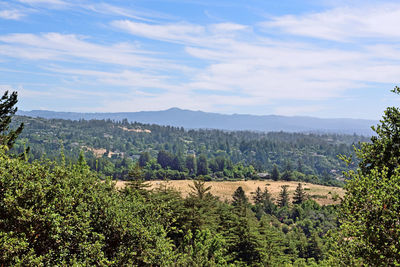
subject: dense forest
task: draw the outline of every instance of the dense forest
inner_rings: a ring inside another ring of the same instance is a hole
[[[114,179],[128,180],[129,171],[137,160],[144,169],[146,179],[193,179],[202,174],[205,180],[242,179],[254,179],[265,178],[303,181],[331,185],[341,185],[342,172],[349,169],[344,162],[338,159],[338,155],[354,155],[353,145],[369,140],[365,137],[354,135],[288,133],[280,132],[267,133],[244,131],[200,130],[186,130],[182,128],[135,123],[130,123],[126,120],[119,122],[108,120],[75,121],[56,119],[50,120],[16,116],[13,125],[24,123],[26,127],[14,147],[14,153],[21,153],[25,147],[30,147],[29,160],[45,158],[59,159],[62,148],[68,162],[75,163],[82,150],[90,168]]]

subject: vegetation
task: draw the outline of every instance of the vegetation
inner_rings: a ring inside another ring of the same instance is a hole
[[[337,250],[343,260],[342,264],[352,264],[382,266],[400,266],[400,171],[399,167],[400,161],[399,153],[400,141],[400,109],[395,107],[388,107],[379,125],[373,128],[377,135],[371,138],[371,143],[362,144],[361,148],[356,152],[360,160],[359,168],[354,171],[350,171],[346,174],[350,179],[346,186],[347,193],[343,201],[340,214],[341,224],[340,230],[337,235],[339,246]],[[400,88],[396,87],[393,92],[400,94]],[[345,159],[350,162],[349,158]]]
[[[104,179],[104,172],[96,172],[82,151],[76,159],[65,157],[63,148],[56,160],[47,159],[35,160],[27,156],[17,157],[7,153],[11,139],[15,140],[19,128],[9,131],[10,120],[16,101],[6,109],[0,109],[0,118],[4,118],[1,134],[3,142],[0,146],[0,266],[96,265],[104,266],[400,266],[400,160],[398,149],[400,145],[400,109],[388,108],[370,143],[362,145],[356,152],[360,162],[357,169],[348,171],[347,192],[341,204],[321,206],[306,195],[301,183],[297,186],[292,203],[289,197],[287,186],[283,186],[278,199],[273,201],[268,186],[251,191],[252,203],[241,186],[232,195],[233,202],[223,202],[211,194],[211,189],[204,181],[210,173],[211,166],[228,163],[210,152],[210,147],[203,149],[195,166],[193,159],[177,149],[172,155],[166,142],[157,152],[157,161],[151,151],[144,151],[127,173],[128,186],[118,189],[110,178]],[[145,178],[150,167],[157,164],[165,172],[172,170],[192,174],[199,180],[194,180],[190,193],[185,198],[172,189],[162,186],[148,191]],[[297,177],[290,162],[287,158],[280,171],[272,165],[279,177]],[[19,151],[21,143],[16,140],[14,150]],[[1,103],[7,103],[9,97],[5,94]],[[174,129],[181,132],[184,137],[187,133],[183,129]],[[342,156],[349,165],[352,159]],[[229,145],[231,151],[235,151],[235,145]],[[304,161],[300,163],[301,168],[307,166]],[[64,147],[57,143],[51,143],[56,147]],[[257,143],[262,139],[248,140]],[[400,94],[400,89],[396,87],[394,91]],[[93,123],[82,121],[82,125]],[[113,125],[121,124],[101,121]],[[216,131],[221,134],[236,135]],[[245,166],[238,162],[235,166]],[[255,134],[247,132],[244,136]]]
[[[194,181],[191,194],[183,199],[176,191],[163,187],[146,192],[142,169],[139,161],[129,173],[130,185],[118,191],[111,180],[101,180],[99,174],[90,169],[82,152],[75,164],[66,163],[62,150],[59,162],[44,159],[31,162],[26,158],[15,157],[5,154],[4,144],[0,149],[0,265],[98,265],[125,266],[129,265],[150,266],[156,265],[203,266],[250,265],[255,266],[314,263],[323,260],[324,243],[321,239],[329,229],[337,228],[335,207],[328,206],[322,207],[310,199],[299,205],[289,205],[282,208],[275,207],[266,188],[255,206],[250,204],[242,187],[235,190],[233,203],[221,202],[209,192],[210,188],[201,180]],[[322,222],[317,217],[327,218]]]
[[[16,113],[17,109],[15,106],[17,102],[17,92],[14,92],[9,95],[7,90],[3,95],[0,99],[0,146],[4,146],[7,150],[11,149],[18,136],[22,131],[24,126],[22,122],[18,127],[15,131],[10,129],[11,117]]]
[[[92,170],[119,180],[129,180],[128,174],[138,159],[143,171],[145,180],[164,179],[195,179],[200,175],[206,180],[260,179],[257,173],[264,173],[263,178],[271,178],[275,180],[302,181],[330,185],[340,185],[341,172],[349,168],[337,158],[338,154],[353,155],[353,144],[368,139],[353,135],[325,135],[290,133],[227,132],[218,130],[186,130],[182,128],[134,123],[98,120],[88,121],[48,120],[24,117],[15,117],[15,124],[25,122],[26,128],[15,145],[14,153],[22,153],[25,145],[30,147],[29,161],[44,158],[60,160],[60,148],[62,142],[67,163],[75,163],[81,150],[85,152],[86,161]]]

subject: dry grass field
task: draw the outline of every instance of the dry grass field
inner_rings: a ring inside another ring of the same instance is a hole
[[[277,199],[282,185],[289,185],[288,190],[291,197],[299,182],[273,181],[269,180],[257,181],[250,180],[252,181],[224,181],[218,182],[216,181],[206,182],[206,186],[211,186],[210,192],[221,199],[230,201],[233,193],[240,185],[243,189],[251,201],[251,192],[254,192],[258,186],[263,190],[266,185],[273,198]],[[322,205],[336,204],[340,202],[340,199],[334,200],[336,195],[343,198],[344,190],[341,188],[325,186],[308,183],[301,183],[306,190],[306,193],[310,196],[317,202]],[[161,186],[165,186],[173,188],[181,193],[183,197],[187,196],[191,189],[189,185],[193,184],[193,180],[173,180],[169,181],[149,181],[150,188],[153,189]],[[118,181],[116,185],[119,188],[124,187],[127,182]]]

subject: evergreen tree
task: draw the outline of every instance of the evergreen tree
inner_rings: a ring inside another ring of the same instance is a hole
[[[264,199],[264,196],[262,190],[261,191],[260,187],[257,187],[256,191],[251,193],[253,194],[253,200],[255,205],[259,205],[263,203]]]
[[[145,151],[140,154],[139,161],[139,166],[141,167],[145,167],[147,163],[151,160],[151,157],[149,152]]]
[[[190,175],[192,175],[196,173],[197,169],[196,158],[192,155],[188,155],[186,158],[186,160],[185,165],[188,170]]]
[[[306,194],[303,188],[301,183],[298,183],[298,185],[295,190],[293,198],[293,204],[302,204],[306,199]]]
[[[173,156],[168,152],[164,150],[160,150],[158,153],[157,159],[157,163],[158,163],[165,169],[171,166],[173,160]]]
[[[182,156],[178,154],[179,155],[174,156],[172,161],[171,168],[178,171],[184,171],[185,167],[185,163]]]
[[[127,180],[129,181],[129,187],[143,195],[147,195],[147,189],[151,186],[145,182],[144,177],[145,177],[143,171],[138,162],[134,165],[134,166],[129,172]]]
[[[278,202],[278,206],[282,208],[283,207],[287,207],[289,204],[289,195],[287,190],[288,186],[289,185],[282,185],[281,188],[282,188],[280,193],[279,196]]]
[[[0,99],[0,146],[6,146],[7,149],[11,149],[16,140],[18,136],[22,131],[24,127],[23,123],[20,124],[18,128],[14,130],[10,130],[10,125],[12,116],[16,113],[17,109],[15,106],[18,101],[17,98],[17,92],[13,92],[9,95],[7,90]]]
[[[278,168],[279,167],[275,164],[274,163],[273,168],[271,174],[271,179],[275,181],[278,181],[280,178],[280,174]]]
[[[239,216],[244,217],[247,215],[248,201],[248,199],[242,187],[240,185],[235,191],[232,196],[233,202],[232,200],[232,205],[234,206],[236,211]]]
[[[271,199],[271,194],[270,194],[268,189],[266,185],[263,194],[263,208],[264,212],[268,214],[272,214],[275,209],[276,209],[276,205],[274,203],[272,197]]]
[[[204,199],[211,189],[211,186],[206,187],[205,182],[204,180],[200,179],[193,181],[193,185],[189,185],[189,189],[190,187],[192,190],[191,194],[190,192],[189,194],[196,197],[201,200]]]
[[[197,162],[197,175],[207,175],[209,172],[208,166],[208,162],[206,156],[203,154],[201,154],[198,159]]]

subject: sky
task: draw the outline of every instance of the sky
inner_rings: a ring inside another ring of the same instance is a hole
[[[133,0],[129,1],[55,0],[0,0],[0,94],[7,90],[18,91],[19,100],[18,107],[22,110],[45,110],[79,112],[120,112],[160,110],[176,107],[183,109],[232,114],[310,116],[326,118],[351,118],[380,119],[386,106],[400,106],[400,98],[389,91],[400,81],[400,1],[340,0],[245,0]]]

